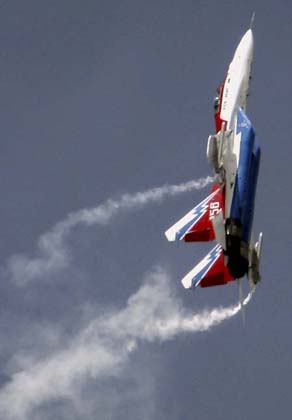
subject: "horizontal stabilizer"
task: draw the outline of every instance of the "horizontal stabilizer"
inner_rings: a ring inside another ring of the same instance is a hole
[[[201,287],[209,287],[213,286],[226,284],[228,282],[235,280],[230,274],[227,267],[224,264],[224,255],[223,250],[220,245],[216,245],[200,262],[182,279],[183,286],[187,289],[200,286]]]
[[[262,246],[263,237],[263,235],[262,231],[259,235],[258,242],[256,244],[256,248],[257,256],[260,263],[261,252]]]
[[[249,265],[248,276],[250,283],[251,287],[252,287],[258,283],[261,279],[260,270],[260,262],[262,243],[263,235],[264,234],[260,233],[258,240],[255,245],[251,247],[249,255]]]
[[[210,195],[188,213],[165,232],[166,237],[169,241],[182,240],[187,242],[204,241],[210,241],[215,239],[215,233],[213,227],[212,221],[215,216],[221,212],[224,214],[224,199],[223,194],[217,183],[215,183],[211,191]]]

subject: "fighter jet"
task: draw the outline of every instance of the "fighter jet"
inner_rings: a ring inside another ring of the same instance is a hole
[[[191,242],[216,240],[217,244],[182,280],[184,288],[205,287],[225,284],[231,281],[247,276],[252,287],[260,280],[259,266],[262,243],[262,232],[254,245],[252,238],[252,228],[257,181],[260,163],[261,149],[255,138],[255,131],[246,113],[246,106],[251,76],[251,67],[253,55],[253,36],[250,28],[242,38],[230,63],[225,81],[219,87],[214,102],[216,134],[209,136],[207,146],[207,157],[215,171],[215,181],[209,196],[205,199],[165,232],[168,241],[180,241]]]

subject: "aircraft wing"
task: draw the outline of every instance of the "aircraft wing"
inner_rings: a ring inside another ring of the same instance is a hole
[[[230,274],[227,267],[224,264],[224,255],[222,247],[218,244],[182,279],[182,283],[184,287],[188,289],[200,286],[201,287],[208,287],[226,284],[228,282],[235,280]]]
[[[166,231],[165,234],[169,241],[182,240],[187,242],[202,241],[210,241],[215,239],[215,234],[213,224],[213,220],[221,211],[224,215],[224,200],[223,193],[218,184],[215,183],[211,191],[210,195],[206,198]]]

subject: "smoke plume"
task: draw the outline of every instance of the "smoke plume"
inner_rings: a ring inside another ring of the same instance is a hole
[[[108,312],[92,320],[71,342],[67,347],[42,360],[32,361],[29,367],[14,374],[9,382],[0,392],[0,410],[1,418],[12,420],[27,420],[31,418],[35,410],[47,403],[63,399],[71,400],[72,405],[82,389],[88,381],[101,381],[108,377],[122,377],[130,355],[143,343],[162,342],[170,340],[183,333],[206,331],[228,319],[236,315],[240,310],[240,304],[229,307],[222,307],[193,314],[187,312],[171,288],[168,274],[162,268],[158,268],[144,278],[144,284],[128,300],[124,308],[119,310]],[[247,304],[251,297],[251,292],[242,304]]]
[[[168,197],[173,197],[190,191],[202,189],[213,181],[212,177],[208,176],[198,180],[194,180],[177,185],[167,185],[132,194],[124,194],[117,200],[110,199],[94,208],[85,209],[69,214],[67,218],[57,224],[48,232],[42,235],[39,240],[37,249],[36,256],[30,257],[23,255],[14,255],[8,260],[7,269],[7,276],[16,284],[23,285],[40,277],[43,278],[69,266],[70,262],[70,254],[65,244],[65,240],[75,226],[82,225],[88,226],[95,225],[106,225],[111,221],[113,217],[123,211],[129,211],[142,208],[151,203],[159,203]]]
[[[142,345],[170,340],[183,333],[192,333],[206,331],[237,314],[241,310],[241,305],[204,310],[194,314],[187,311],[171,286],[170,276],[163,268],[159,267],[146,275],[142,284],[136,293],[130,296],[124,307],[119,309],[105,309],[104,314],[92,316],[90,321],[65,343],[61,341],[47,351],[45,356],[38,345],[38,337],[34,336],[34,353],[28,357],[20,347],[13,351],[13,360],[24,361],[12,369],[6,383],[0,390],[0,418],[7,420],[16,420],[47,419],[44,414],[47,407],[64,401],[71,406],[76,419],[93,417],[84,413],[87,409],[79,396],[91,384],[100,384],[101,389],[105,381],[114,378],[123,379],[126,371],[130,369],[129,364],[130,355]],[[109,200],[94,208],[81,210],[71,214],[64,220],[55,225],[53,229],[40,238],[36,257],[31,258],[21,255],[12,256],[8,263],[7,272],[14,283],[25,284],[39,277],[55,273],[70,266],[70,254],[65,240],[76,225],[105,225],[121,212],[141,208],[150,203],[160,202],[166,198],[204,187],[212,181],[212,177],[208,177],[178,185],[168,185],[133,194],[123,194],[119,200]],[[104,417],[105,410],[104,401],[107,393],[101,390],[102,396],[95,396],[94,418],[98,412]],[[247,304],[251,298],[252,293],[243,301],[243,305]],[[72,414],[65,417],[72,419]]]

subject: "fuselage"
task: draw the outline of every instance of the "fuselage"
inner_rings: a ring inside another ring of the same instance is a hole
[[[215,114],[216,128],[217,132],[221,130],[222,122],[226,122],[226,129],[232,129],[237,111],[238,107],[241,107],[244,111],[246,108],[246,101],[248,94],[252,60],[253,56],[253,35],[251,29],[249,29],[242,38],[236,50],[233,58],[229,66],[227,74],[224,83],[219,86],[218,99],[220,103]]]
[[[262,233],[256,243],[251,240],[251,236],[257,180],[260,162],[260,149],[255,138],[255,132],[251,123],[245,112],[249,85],[253,50],[253,38],[251,30],[248,30],[240,41],[230,65],[224,82],[219,87],[214,102],[216,133],[209,135],[207,145],[207,157],[213,168],[216,175],[210,194],[175,223],[164,233],[169,241],[199,242],[216,240],[217,244],[192,270],[183,277],[182,284],[187,289],[195,287],[206,287],[222,285],[240,278],[246,274],[251,284],[255,285],[260,279],[259,265],[262,243]]]
[[[227,175],[225,187],[226,195],[230,193],[230,201],[231,205],[229,209],[228,217],[226,217],[226,255],[228,255],[228,264],[230,273],[237,278],[244,276],[248,271],[249,252],[254,210],[255,198],[257,181],[260,162],[260,148],[255,138],[255,133],[252,125],[243,110],[239,108],[237,113],[234,136],[233,137],[239,148],[236,176],[230,181]],[[231,187],[230,182],[234,183]]]
[[[223,154],[223,165],[225,177],[224,189],[225,205],[226,254],[228,267],[231,275],[237,279],[243,276],[248,272],[249,244],[251,235],[257,179],[260,160],[260,149],[255,140],[255,132],[245,112],[248,93],[253,52],[253,36],[250,28],[239,43],[229,67],[225,81],[218,89],[218,96],[215,100],[215,122],[217,131],[225,131],[225,138]]]

